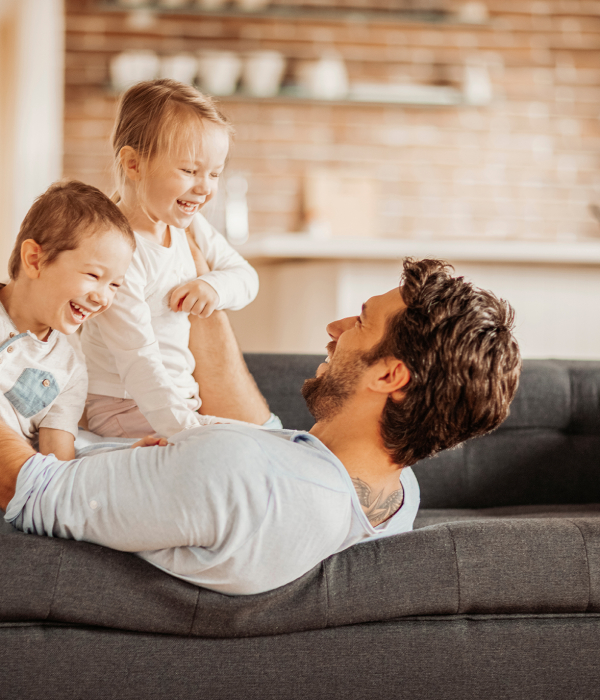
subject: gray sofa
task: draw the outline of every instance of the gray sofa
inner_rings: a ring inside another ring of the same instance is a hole
[[[422,506],[414,532],[354,547],[330,558],[296,582],[257,596],[229,597],[183,583],[131,555],[88,544],[24,535],[4,523],[0,527],[0,697],[20,700],[77,698],[160,699],[350,699],[382,697],[416,700],[597,699],[600,692],[600,362],[527,361],[510,417],[498,431],[414,467],[422,489]],[[303,379],[313,374],[321,356],[250,355],[247,362],[285,427],[310,428],[311,421],[298,391]]]

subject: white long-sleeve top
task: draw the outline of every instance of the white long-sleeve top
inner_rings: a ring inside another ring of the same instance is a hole
[[[137,247],[123,283],[109,309],[83,326],[81,341],[87,364],[90,393],[122,398],[132,398],[157,433],[168,437],[182,430],[202,424],[197,411],[201,403],[198,386],[192,375],[195,365],[194,357],[188,348],[190,329],[188,313],[170,311],[169,301],[172,290],[198,277],[185,232],[170,226],[171,245],[167,248],[136,234]],[[199,213],[192,222],[192,232],[212,271],[199,277],[212,286],[220,297],[217,309],[240,309],[252,301],[258,292],[258,277],[256,272]]]

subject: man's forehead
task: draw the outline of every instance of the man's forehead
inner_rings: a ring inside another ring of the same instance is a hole
[[[406,308],[399,288],[395,288],[384,294],[372,297],[365,302],[362,307],[362,311],[365,316],[375,312],[379,312],[386,316],[396,313]]]

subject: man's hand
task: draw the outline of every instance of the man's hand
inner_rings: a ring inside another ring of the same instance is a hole
[[[131,447],[131,449],[138,447],[155,446],[167,446],[168,442],[166,438],[162,437],[150,436],[146,436],[135,443]]]
[[[196,279],[177,288],[172,292],[170,300],[170,307],[173,312],[182,311],[203,318],[207,318],[211,315],[218,305],[219,301],[219,296],[215,289],[209,284],[200,279]]]

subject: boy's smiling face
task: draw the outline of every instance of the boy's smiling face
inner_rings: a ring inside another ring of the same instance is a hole
[[[22,266],[20,275],[28,276],[31,301],[29,330],[41,339],[45,338],[52,328],[68,335],[74,333],[84,321],[103,312],[110,306],[119,287],[122,283],[132,257],[132,248],[120,232],[110,229],[104,232],[83,235],[76,249],[61,252],[55,260],[48,264],[44,264],[42,251],[41,264]]]

